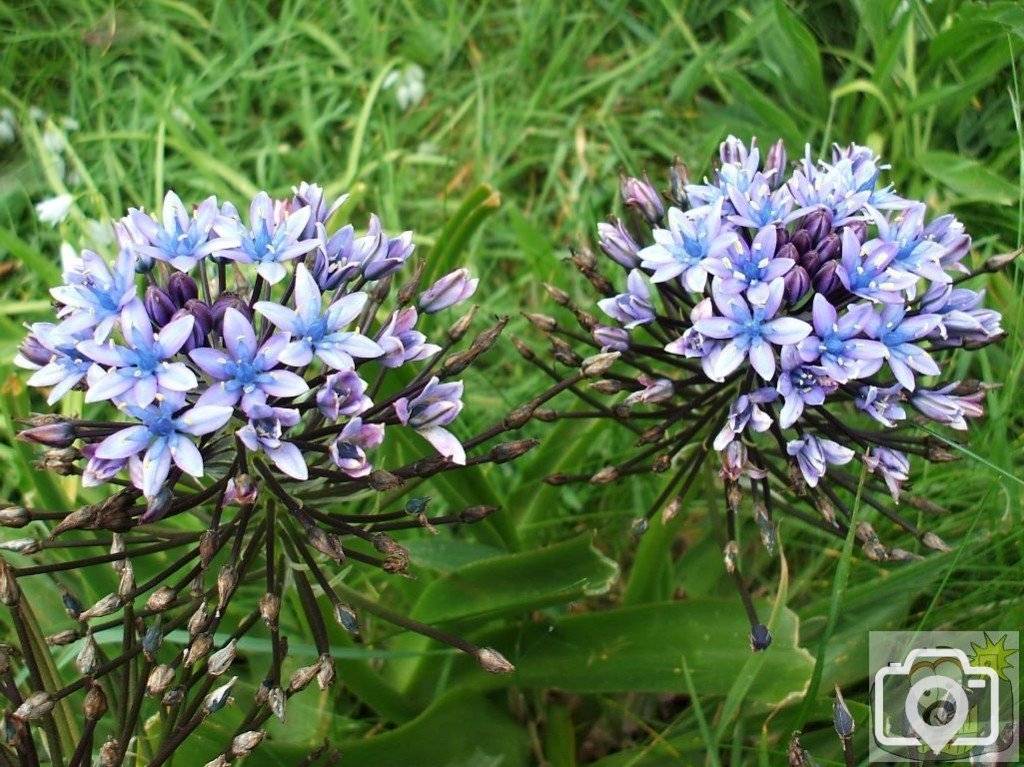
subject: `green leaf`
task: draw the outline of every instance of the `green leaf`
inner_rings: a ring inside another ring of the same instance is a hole
[[[567,542],[537,550],[488,559],[468,565],[433,582],[425,589],[414,611],[414,618],[429,623],[514,613],[567,602],[580,597],[605,593],[618,576],[618,566],[593,547],[590,536],[583,536]]]
[[[61,283],[61,272],[56,260],[46,257],[19,237],[11,230],[0,227],[0,248],[6,249],[15,260],[19,261],[30,270],[39,274],[40,278],[47,284],[55,285]]]
[[[691,671],[693,687],[702,700],[728,695],[743,664],[751,657],[748,642],[749,624],[738,598],[703,598],[667,603],[650,604],[583,615],[574,615],[489,635],[485,643],[505,651],[515,648],[517,653],[505,652],[518,668],[511,680],[517,686],[551,688],[577,693],[644,692],[689,694],[682,660]],[[812,671],[814,658],[798,644],[799,617],[785,606],[777,611],[773,645],[765,652],[745,700],[772,706],[802,696]],[[772,605],[763,602],[758,608],[768,615]]]
[[[452,693],[440,699],[419,717],[402,727],[365,739],[339,745],[347,764],[381,767],[407,767],[411,765],[429,765],[436,767],[514,767],[527,765],[528,739],[527,730],[515,721],[500,707],[481,695],[463,691]]]
[[[776,34],[771,31],[761,37],[762,45],[769,59],[777,65],[787,80],[787,89],[796,100],[813,110],[826,112],[828,104],[821,63],[821,55],[814,37],[799,18],[788,9],[782,0],[775,0]]]
[[[1018,191],[1015,185],[978,161],[949,152],[935,150],[924,153],[917,158],[918,165],[925,173],[954,192],[960,202],[983,202],[996,205],[1007,205],[1016,203]]]

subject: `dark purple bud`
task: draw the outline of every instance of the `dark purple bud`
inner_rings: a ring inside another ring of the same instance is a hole
[[[809,233],[803,229],[799,229],[792,234],[789,239],[789,243],[795,247],[798,253],[804,253],[811,249],[814,244]]]
[[[821,263],[832,261],[838,257],[841,249],[841,240],[839,234],[831,233],[824,238],[819,244],[817,249]]]
[[[787,243],[778,243],[775,258],[785,258],[790,259],[797,263],[800,263],[800,254],[791,243],[785,242]]]
[[[782,184],[788,160],[786,149],[782,140],[780,139],[770,146],[765,159],[763,172],[765,176],[769,177],[770,183],[773,189],[778,188]]]
[[[819,243],[821,239],[831,233],[832,229],[832,215],[830,210],[823,208],[818,208],[809,213],[802,223],[801,229],[807,232],[810,237],[813,244]]]
[[[837,261],[831,261],[824,264],[813,277],[812,283],[815,291],[822,294],[827,298],[844,288],[837,274],[837,270],[839,265]]]
[[[730,163],[741,164],[747,161],[748,155],[748,151],[746,145],[739,139],[734,136],[730,135],[720,144],[719,153],[722,164],[728,164]],[[757,145],[756,137],[751,140],[751,150],[755,149]]]
[[[791,304],[796,304],[807,292],[811,286],[811,280],[807,271],[801,266],[795,266],[784,276],[785,294],[786,300]]]
[[[790,240],[790,235],[789,231],[784,224],[780,223],[776,225],[776,247],[780,248],[784,245],[788,244]]]
[[[47,423],[22,430],[16,435],[19,440],[55,448],[65,448],[71,446],[75,439],[75,430],[72,421],[63,420]]]
[[[866,222],[857,220],[859,221],[853,221],[847,224],[846,228],[850,229],[855,235],[860,243],[863,244],[867,238],[868,228]]]
[[[184,307],[180,309],[172,316],[172,320],[185,316],[192,316],[194,320],[192,332],[181,349],[186,352],[207,345],[207,337],[212,327],[212,313],[206,304],[197,300],[192,300]]]
[[[150,285],[146,290],[144,298],[144,304],[147,312],[157,328],[161,328],[168,324],[177,307],[167,292],[158,286]]]
[[[752,628],[749,636],[751,649],[756,652],[766,650],[771,644],[772,640],[772,636],[767,626],[760,624],[755,624]]]
[[[214,303],[212,309],[212,315],[213,327],[218,333],[222,333],[224,317],[228,308],[232,308],[240,312],[251,324],[252,318],[252,313],[247,303],[234,293],[224,293],[219,296]]]
[[[664,205],[660,196],[651,183],[645,171],[642,179],[632,177],[620,176],[620,189],[623,201],[628,206],[634,207],[639,210],[648,221],[653,224],[659,222],[664,214]]]
[[[44,347],[35,334],[30,332],[21,343],[18,350],[22,357],[34,364],[40,367],[44,366],[50,363],[54,353]]]
[[[816,274],[822,262],[820,254],[817,250],[812,249],[803,254],[796,262],[805,269],[811,275]]]
[[[168,280],[167,292],[177,308],[182,308],[190,300],[198,298],[198,287],[195,281],[188,274],[181,272],[173,272]]]

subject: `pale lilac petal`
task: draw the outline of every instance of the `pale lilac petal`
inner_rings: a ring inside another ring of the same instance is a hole
[[[147,427],[139,424],[116,432],[103,440],[96,447],[95,456],[100,459],[109,460],[125,459],[140,452],[146,448],[152,440],[152,436]]]
[[[461,443],[455,436],[445,429],[440,427],[430,427],[418,431],[441,455],[450,459],[455,465],[465,465],[466,461],[465,451]]]
[[[79,342],[76,348],[86,357],[100,364],[109,366],[120,367],[128,366],[131,362],[127,356],[124,347],[118,346],[111,341],[100,343],[90,340]]]
[[[229,360],[224,351],[205,347],[200,347],[189,352],[189,356],[200,369],[216,381],[223,381],[230,377],[226,369]]]
[[[705,336],[716,339],[728,339],[732,338],[738,334],[741,328],[735,320],[724,317],[713,317],[699,320],[694,324],[694,328],[700,333]]]
[[[194,374],[184,363],[177,362],[175,363],[163,363],[156,371],[156,381],[161,389],[184,392],[190,391],[198,386],[198,382]]]
[[[179,434],[175,434],[168,441],[170,452],[174,463],[185,473],[195,477],[202,477],[204,473],[204,466],[202,456],[197,446],[187,438]]]
[[[236,361],[250,359],[255,355],[257,347],[257,340],[253,327],[247,318],[235,308],[229,307],[224,314],[223,329],[223,334],[225,346],[231,358]]]
[[[301,376],[289,371],[276,370],[268,373],[260,378],[260,386],[267,395],[274,397],[294,397],[306,392],[309,388],[306,382]]]
[[[799,343],[811,333],[812,327],[805,322],[791,317],[780,317],[762,325],[762,335],[772,343],[781,346],[786,346]]]
[[[815,331],[819,335],[827,334],[837,322],[837,314],[835,309],[827,299],[821,293],[814,296],[812,311],[812,318]]]
[[[327,314],[327,327],[331,332],[345,327],[358,317],[362,311],[368,299],[367,293],[357,292],[346,296],[333,303],[329,308]]]
[[[133,387],[137,380],[130,376],[123,375],[117,370],[112,370],[105,373],[90,385],[85,397],[85,402],[89,403],[98,402],[122,395]]]
[[[264,446],[264,451],[282,473],[299,480],[304,480],[308,478],[308,469],[305,463],[301,452],[297,446],[288,442],[283,442],[277,447],[272,448]]]
[[[205,405],[195,407],[187,411],[176,420],[179,430],[192,435],[203,435],[215,431],[224,425],[231,417],[233,411],[231,407],[221,406],[209,406]]]
[[[304,264],[299,264],[296,269],[294,294],[295,298],[295,305],[307,326],[320,316],[322,305],[322,296],[316,281]]]
[[[148,450],[142,462],[142,485],[141,489],[147,498],[155,496],[160,490],[167,478],[170,469],[171,459],[170,451],[165,440],[157,440]]]
[[[195,322],[194,316],[185,315],[171,322],[159,331],[158,336],[159,345],[164,357],[170,357],[178,352],[191,335]]]
[[[261,261],[257,267],[257,274],[265,280],[271,285],[275,285],[287,276],[287,269],[280,263],[276,261]]]
[[[764,341],[759,341],[751,345],[749,352],[749,358],[752,366],[757,373],[765,380],[771,380],[775,374],[776,366],[775,357],[771,345]]]
[[[715,353],[705,358],[708,364],[703,367],[712,380],[721,382],[741,365],[746,356],[745,350],[735,342],[730,342]]]
[[[285,365],[295,367],[301,367],[310,363],[313,358],[313,351],[310,344],[303,340],[297,340],[289,343],[280,354],[278,361]]]
[[[278,328],[294,335],[301,335],[305,329],[300,320],[299,316],[293,310],[271,301],[259,301],[254,306],[255,310]]]

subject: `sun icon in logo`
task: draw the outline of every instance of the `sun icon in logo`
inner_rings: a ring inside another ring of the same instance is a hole
[[[1006,634],[1000,636],[996,642],[985,631],[984,636],[985,644],[977,644],[971,641],[971,663],[975,666],[982,666],[994,669],[1001,680],[1009,681],[1006,671],[1015,665],[1008,659],[1018,653],[1018,650],[1005,648]]]

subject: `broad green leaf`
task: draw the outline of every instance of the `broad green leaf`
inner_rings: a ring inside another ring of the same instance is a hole
[[[917,159],[918,164],[925,173],[955,193],[961,202],[982,202],[999,205],[1008,205],[1016,202],[1018,193],[1017,186],[976,160],[949,152],[935,150],[922,154]]]
[[[347,764],[381,767],[407,767],[414,765],[437,767],[516,767],[527,764],[528,740],[527,730],[510,717],[503,709],[483,696],[463,691],[452,693],[439,700],[418,718],[397,729],[360,740],[339,744]]]
[[[560,618],[487,635],[486,643],[504,651],[518,668],[511,681],[518,686],[552,688],[575,693],[643,692],[688,694],[688,687],[683,670],[683,658],[691,672],[693,687],[702,701],[727,695],[750,654],[748,643],[749,626],[739,598],[703,598],[652,604]],[[798,644],[799,617],[785,606],[777,611],[774,639],[746,695],[746,701],[774,705],[802,696],[814,665],[813,657]],[[757,609],[767,616],[773,607],[762,602]]]
[[[618,576],[618,566],[593,547],[590,536],[583,536],[567,542],[532,551],[487,559],[466,566],[434,581],[425,589],[414,611],[414,616],[419,620],[431,623],[470,618],[491,617],[565,603],[579,597],[605,593]]]
[[[775,28],[759,38],[768,58],[778,66],[788,82],[787,89],[796,101],[818,111],[827,111],[827,99],[821,63],[821,55],[814,37],[808,30],[800,18],[791,11],[782,0],[775,0]]]

